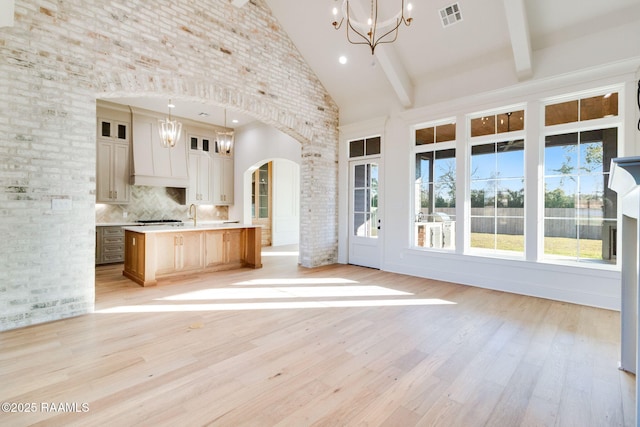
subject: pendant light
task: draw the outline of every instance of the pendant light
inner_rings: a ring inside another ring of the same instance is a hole
[[[168,109],[169,107],[169,116],[164,120],[159,120],[159,126],[158,126],[161,143],[164,148],[173,148],[179,141],[181,134],[182,124],[176,120],[172,120],[171,115],[171,109],[175,108],[175,105],[171,103],[171,100],[169,100]]]
[[[233,130],[229,131],[217,131],[216,134],[217,139],[216,142],[216,149],[218,154],[227,155],[231,155],[233,147],[234,139],[234,131]],[[224,127],[227,128],[227,113],[225,108],[224,113]]]

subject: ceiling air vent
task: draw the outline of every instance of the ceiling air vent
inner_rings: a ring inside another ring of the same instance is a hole
[[[460,9],[458,2],[444,8],[439,11],[442,22],[443,27],[447,27],[458,22],[462,20]]]

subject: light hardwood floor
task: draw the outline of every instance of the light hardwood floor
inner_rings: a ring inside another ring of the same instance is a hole
[[[310,269],[298,268],[295,257],[266,255],[263,270],[247,269],[160,281],[156,288],[141,288],[121,275],[122,265],[96,267],[96,313],[74,318],[0,333],[0,402],[36,403],[35,413],[0,413],[0,425],[113,426],[309,426],[314,425],[465,426],[635,426],[633,410],[634,377],[619,370],[619,314],[615,312],[342,265]],[[42,405],[77,404],[72,412],[46,412]]]

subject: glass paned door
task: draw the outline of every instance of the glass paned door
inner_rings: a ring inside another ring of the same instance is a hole
[[[377,238],[378,235],[377,230],[378,179],[378,165],[375,163],[368,163],[355,165],[354,170],[353,205],[353,222],[354,226],[353,231],[356,236]]]
[[[379,217],[379,165],[377,161],[367,160],[351,162],[350,173],[350,244],[349,251],[351,264],[361,265],[375,268],[379,268],[379,261],[380,255],[378,239],[382,221]]]

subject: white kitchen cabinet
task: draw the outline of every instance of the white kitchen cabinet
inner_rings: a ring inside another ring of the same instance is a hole
[[[188,204],[212,204],[212,167],[210,154],[210,150],[215,140],[214,136],[201,129],[194,129],[190,128],[190,132],[187,138],[188,142],[189,172],[189,184],[186,197]],[[199,133],[192,133],[200,131]]]
[[[187,189],[187,204],[212,204],[212,193],[211,189],[212,185],[211,170],[211,160],[207,153],[189,153],[189,186]]]
[[[213,204],[218,205],[232,205],[234,202],[234,165],[232,157],[212,156],[213,182]]]
[[[193,153],[197,152],[209,154],[211,148],[216,138],[212,135],[198,135],[190,134],[188,138],[189,146],[189,152]]]
[[[129,123],[98,117],[97,143],[96,198],[97,203],[110,203],[125,204],[130,202],[130,166]]]
[[[158,120],[162,117],[135,110],[133,116],[132,134],[133,144],[133,163],[132,184],[139,185],[187,188],[189,181],[186,138],[184,133],[174,148],[166,148],[161,145],[158,129]]]

